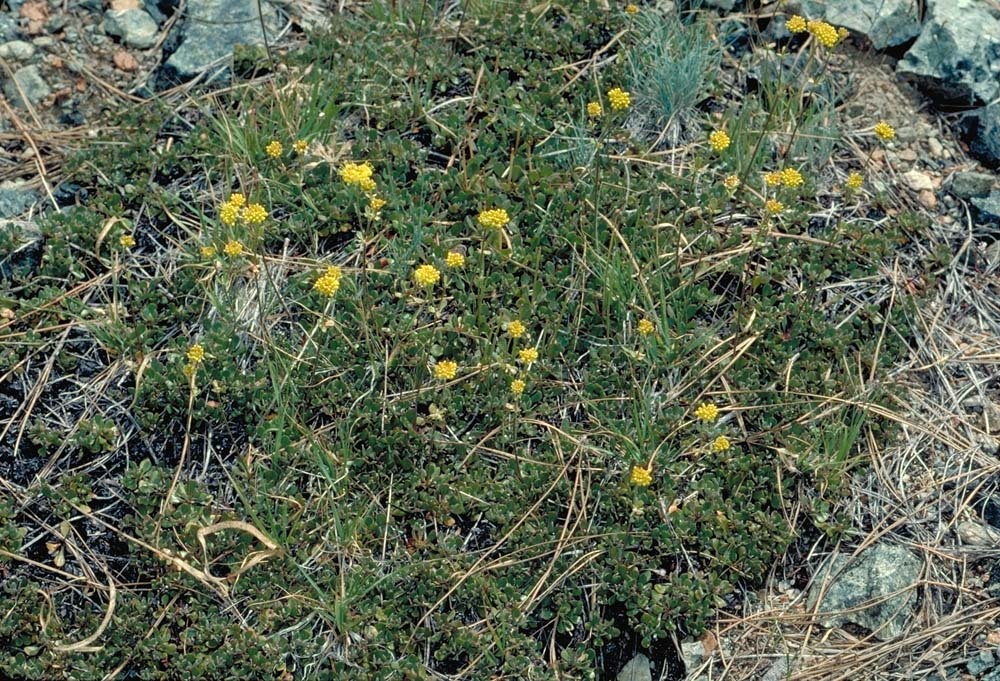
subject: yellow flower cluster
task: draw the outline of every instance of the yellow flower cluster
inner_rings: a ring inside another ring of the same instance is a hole
[[[422,287],[430,287],[436,284],[440,278],[440,273],[438,269],[432,265],[428,264],[424,264],[416,268],[413,275],[414,280],[416,284]]]
[[[372,195],[369,199],[369,206],[374,213],[378,213],[386,204],[386,200],[382,198]]]
[[[297,139],[292,145],[293,150],[300,155],[305,154],[308,149],[308,142],[303,139]]]
[[[793,15],[786,21],[785,26],[788,31],[794,34],[805,32],[807,29],[807,24],[805,19],[799,15]]]
[[[804,179],[800,172],[797,169],[788,167],[781,171],[781,181],[784,186],[789,187],[799,187],[803,185]]]
[[[196,364],[202,362],[205,356],[205,352],[203,346],[197,343],[192,345],[191,345],[186,354],[187,359],[193,364]]]
[[[129,249],[133,248],[136,244],[134,237],[130,234],[123,234],[119,239],[119,244],[124,248]]]
[[[816,20],[807,21],[807,29],[816,39],[819,43],[828,48],[834,48],[839,41],[841,37],[839,32],[830,24],[824,21]]]
[[[713,440],[711,447],[713,452],[720,453],[727,451],[731,448],[731,441],[724,435],[720,435]]]
[[[510,389],[512,393],[516,396],[520,396],[524,391],[526,387],[526,382],[521,379],[514,379],[510,385]]]
[[[226,202],[221,205],[219,214],[221,222],[227,226],[233,226],[240,218],[248,225],[262,224],[268,217],[267,211],[259,202],[246,205],[246,197],[241,193],[233,193]]]
[[[628,109],[631,104],[631,100],[630,93],[617,87],[608,91],[607,96],[612,109],[616,111],[624,110]]]
[[[486,210],[480,212],[477,218],[479,224],[484,227],[495,229],[501,229],[509,223],[510,219],[506,210],[502,208],[495,208]]]
[[[723,180],[723,185],[726,189],[730,191],[734,191],[738,188],[740,181],[738,175],[732,174],[727,176]]]
[[[645,467],[637,465],[634,465],[631,470],[630,477],[631,483],[637,486],[646,487],[650,486],[652,482],[652,475],[651,470]]]
[[[267,219],[268,215],[267,211],[260,203],[252,203],[245,207],[241,212],[241,216],[247,225],[255,225],[263,223]]]
[[[236,240],[229,240],[224,247],[223,251],[227,256],[234,257],[241,255],[244,249],[242,243]]]
[[[276,159],[282,155],[283,151],[283,146],[280,141],[272,140],[266,145],[265,150],[266,153],[269,158]]]
[[[358,186],[363,190],[367,192],[375,191],[376,185],[373,175],[373,168],[367,161],[362,163],[346,162],[339,171],[339,175],[345,183]]]
[[[586,106],[587,115],[591,117],[598,117],[602,115],[603,109],[600,102],[594,101],[590,101]]]
[[[774,187],[778,186],[782,183],[783,177],[781,171],[773,171],[765,174],[765,177],[764,177],[766,185],[770,187]]]
[[[240,208],[231,202],[227,202],[222,205],[220,209],[220,221],[227,226],[233,226],[236,222],[239,216]]]
[[[537,349],[533,347],[528,347],[520,350],[518,354],[520,361],[526,364],[529,364],[537,361],[539,357],[539,354]]]
[[[522,337],[526,332],[526,326],[519,320],[512,320],[507,326],[507,332],[512,338],[516,339]]]
[[[640,334],[644,336],[650,335],[654,332],[655,328],[654,324],[649,319],[643,318],[638,322],[637,329]]]
[[[200,253],[202,257],[207,258],[213,258],[216,254],[216,248],[212,245],[205,245],[200,248]]]
[[[341,269],[337,266],[330,266],[315,282],[313,288],[322,295],[327,297],[331,297],[336,294],[340,287],[342,275]]]
[[[437,380],[451,380],[456,377],[458,370],[458,366],[456,362],[451,360],[441,360],[436,363],[434,367],[434,375]]]
[[[854,171],[849,174],[845,183],[847,188],[853,191],[859,190],[863,184],[863,177],[861,173],[856,171]]]
[[[719,152],[723,151],[729,147],[731,143],[731,140],[728,134],[724,131],[720,130],[715,130],[709,136],[709,144],[713,151]]]
[[[450,269],[454,269],[461,268],[465,263],[465,257],[461,252],[455,251],[449,251],[445,257],[445,265]]]
[[[710,423],[715,421],[718,417],[720,412],[717,406],[713,403],[709,402],[699,404],[694,413],[695,417],[703,422]]]
[[[625,12],[630,15],[634,15],[639,12],[639,8],[637,5],[629,3],[625,8]]]
[[[778,214],[784,210],[784,205],[782,202],[775,199],[770,199],[765,202],[765,208],[768,213],[774,214]]]
[[[891,125],[884,121],[880,121],[874,126],[873,131],[878,138],[884,142],[890,141],[895,138],[896,134],[895,129]]]

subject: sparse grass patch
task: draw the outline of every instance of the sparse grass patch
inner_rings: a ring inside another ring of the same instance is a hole
[[[714,50],[704,26],[678,23],[669,31],[583,2],[530,8],[479,2],[457,21],[428,6],[377,2],[334,19],[334,29],[290,59],[288,72],[256,87],[211,96],[212,106],[173,131],[178,114],[161,113],[137,127],[136,138],[78,160],[76,180],[94,188],[86,204],[45,220],[38,243],[37,262],[16,261],[5,281],[6,418],[3,444],[14,457],[0,472],[13,503],[0,503],[0,570],[11,572],[0,600],[3,673],[16,678],[99,678],[110,670],[143,678],[611,678],[621,649],[653,646],[674,632],[699,633],[742,586],[753,585],[801,532],[846,530],[834,507],[861,432],[881,433],[886,424],[865,412],[887,390],[881,371],[901,349],[907,303],[882,285],[884,264],[909,237],[901,227],[852,222],[816,200],[815,145],[786,147],[796,134],[816,134],[819,108],[766,109],[803,93],[755,98],[723,122],[729,142],[708,145],[719,119],[696,119],[694,105],[711,96],[716,112],[737,109],[713,83]],[[628,133],[629,112],[656,99],[658,126],[682,110],[704,135],[679,162],[646,151]],[[680,35],[651,65],[603,56]],[[802,169],[769,187],[762,173]],[[100,645],[70,646],[98,630]],[[639,91],[649,68],[663,77]]]

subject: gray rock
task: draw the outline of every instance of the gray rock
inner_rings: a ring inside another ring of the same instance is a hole
[[[853,559],[847,554],[835,554],[821,568],[815,578],[807,600],[809,609],[816,608],[823,625],[830,627],[853,623],[871,631],[881,640],[894,639],[903,633],[917,602],[917,595],[914,586],[920,575],[922,564],[921,560],[905,547],[878,543]]]
[[[1000,93],[1000,21],[992,15],[986,4],[975,0],[928,0],[929,11],[919,37],[897,66],[897,72],[916,81],[934,94],[953,100],[989,102]]]
[[[986,247],[985,258],[988,270],[1000,270],[1000,241],[995,241]]]
[[[974,676],[978,676],[983,673],[996,667],[997,662],[994,655],[991,651],[985,650],[980,652],[969,660],[966,666],[967,671]]]
[[[176,82],[190,79],[229,58],[236,44],[263,45],[264,40],[257,0],[203,0],[188,5],[187,14],[181,29],[181,43],[164,64],[163,76],[168,81]],[[280,28],[278,11],[265,1],[261,5],[268,42],[273,42]]]
[[[982,108],[978,114],[978,130],[970,146],[971,152],[984,162],[993,166],[1000,166],[1000,101]]]
[[[43,48],[47,48],[52,47],[55,43],[55,39],[50,36],[39,36],[32,39],[32,44],[38,47]]]
[[[36,50],[35,46],[28,42],[20,40],[13,40],[0,45],[0,58],[19,60],[28,60],[35,54]]]
[[[690,676],[696,668],[703,664],[706,658],[705,646],[699,641],[688,641],[681,643],[681,654],[685,669],[686,674]]]
[[[6,183],[0,187],[0,219],[4,219],[13,218],[24,213],[33,205],[37,202],[38,196],[34,190],[25,187],[20,183]]]
[[[644,654],[637,654],[622,668],[617,677],[617,681],[652,681],[652,677],[650,661]]]
[[[737,3],[737,0],[703,0],[701,6],[704,7],[713,8],[728,12],[728,11],[732,11]]]
[[[17,20],[15,13],[11,12],[0,12],[0,41],[5,41],[13,39],[17,36],[18,32]]]
[[[37,103],[46,97],[51,93],[51,89],[42,77],[38,65],[29,65],[15,71],[13,78],[4,83],[4,94],[16,105],[25,107],[27,103]]]
[[[979,210],[979,220],[986,222],[995,222],[1000,221],[1000,191],[992,191],[987,197],[974,197],[969,201]]]
[[[149,14],[141,9],[134,8],[123,10],[109,10],[105,13],[104,24],[104,29],[107,34],[121,38],[125,44],[138,49],[148,49],[157,43],[158,25]]]
[[[809,18],[821,18],[838,27],[842,26],[858,33],[865,35],[876,49],[881,49],[902,44],[920,34],[921,26],[917,0],[837,0],[836,2],[811,0],[804,0],[800,3],[801,11]]]
[[[973,197],[985,196],[989,194],[997,180],[996,176],[988,173],[970,172],[958,172],[953,176],[950,189],[951,193],[955,196],[961,199],[969,199]]]

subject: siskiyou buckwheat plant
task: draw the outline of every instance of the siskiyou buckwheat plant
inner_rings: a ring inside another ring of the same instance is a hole
[[[903,344],[909,301],[890,297],[882,264],[912,239],[913,222],[865,224],[813,215],[827,193],[804,146],[789,145],[803,130],[766,106],[798,96],[740,101],[718,83],[722,61],[707,19],[666,21],[647,6],[603,8],[597,3],[451,6],[376,1],[339,14],[280,68],[241,66],[258,79],[197,97],[190,110],[161,107],[122,122],[131,132],[81,155],[66,171],[89,198],[43,220],[41,234],[21,233],[3,276],[4,429],[0,508],[0,675],[9,678],[545,679],[614,677],[622,650],[657,647],[674,634],[696,634],[761,579],[797,537],[848,531],[836,504],[863,437],[888,437],[891,429],[868,409],[892,389],[882,373]],[[630,131],[666,125],[681,111],[698,138],[669,159]],[[789,43],[824,59],[826,29],[812,42]],[[861,205],[869,197],[856,182],[840,203]],[[651,41],[668,42],[646,60],[640,50]]]

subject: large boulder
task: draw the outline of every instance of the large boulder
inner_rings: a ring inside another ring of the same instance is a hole
[[[987,3],[980,0],[928,0],[928,13],[919,37],[896,67],[898,73],[915,81],[934,95],[950,100],[973,102],[988,102],[1000,95],[1000,21],[990,9]]]

